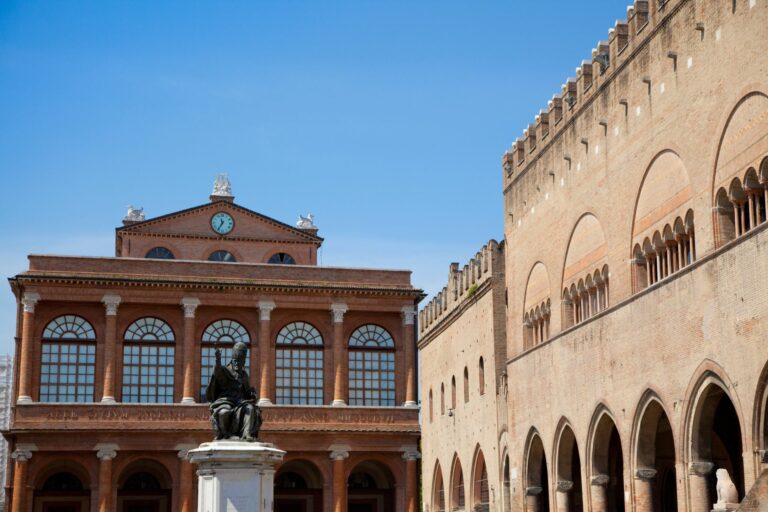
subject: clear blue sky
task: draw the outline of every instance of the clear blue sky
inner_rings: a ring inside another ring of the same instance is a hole
[[[559,1],[308,1],[146,2],[5,0],[0,3],[0,168],[3,198],[0,202],[0,271],[5,278],[26,269],[28,253],[114,255],[113,235],[129,203],[144,207],[149,218],[206,202],[216,172],[229,172],[237,203],[292,224],[299,213],[313,212],[325,240],[322,264],[412,269],[414,284],[432,293],[444,286],[450,261],[466,261],[488,238],[503,238],[501,155],[615,23],[626,15],[626,0]],[[15,307],[9,287],[0,292],[0,353],[12,353]]]

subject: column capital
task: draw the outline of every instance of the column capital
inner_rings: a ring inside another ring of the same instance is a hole
[[[344,315],[348,310],[348,306],[344,303],[333,303],[330,308],[331,310],[333,323],[342,323]]]
[[[525,489],[525,495],[528,496],[537,496],[542,493],[543,489],[541,486],[530,486]]]
[[[558,492],[565,493],[569,492],[573,489],[574,483],[573,481],[562,480],[558,481],[557,480],[556,489]]]
[[[15,459],[18,462],[25,462],[29,461],[32,457],[33,453],[31,450],[23,450],[17,449],[11,453],[11,458]]]
[[[114,316],[117,314],[117,310],[121,302],[121,296],[114,294],[105,294],[102,298],[102,302],[105,307],[105,311],[107,316]]]
[[[21,301],[25,313],[34,313],[36,304],[40,301],[41,298],[39,293],[35,292],[25,292],[22,297]]]
[[[110,460],[114,459],[117,455],[117,451],[119,450],[119,446],[117,444],[109,443],[98,443],[94,448],[96,455],[99,460]]]
[[[329,458],[335,461],[348,459],[347,458],[349,457],[349,453],[348,451],[340,450],[335,450],[330,453]]]
[[[401,308],[401,312],[403,319],[403,325],[414,325],[416,316],[418,314],[414,306],[410,305],[408,306],[404,306]]]
[[[179,459],[184,460],[189,460],[188,455],[190,450],[196,449],[199,446],[191,444],[179,444],[174,447],[177,451],[177,455]]]
[[[404,450],[402,458],[407,461],[415,461],[421,458],[421,454],[416,447],[414,447]]]
[[[599,474],[592,477],[591,482],[590,482],[592,486],[599,486],[603,487],[607,485],[609,483],[610,479],[609,475],[603,474]]]
[[[271,311],[275,309],[276,305],[274,301],[270,300],[260,300],[258,303],[258,307],[260,314],[260,321],[269,321],[271,317]]]
[[[705,476],[709,474],[712,470],[714,468],[714,464],[712,462],[702,461],[692,462],[689,465],[689,474],[700,476]]]
[[[647,481],[651,480],[656,477],[657,473],[657,469],[647,468],[641,468],[636,470],[635,477],[640,480]]]
[[[198,298],[192,297],[184,297],[181,301],[181,305],[184,311],[184,318],[194,318],[197,308],[201,302]]]

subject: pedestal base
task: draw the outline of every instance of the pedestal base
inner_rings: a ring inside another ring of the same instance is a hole
[[[274,467],[284,456],[285,452],[268,443],[233,441],[214,441],[202,444],[197,448],[188,452],[190,461],[198,466],[198,512],[273,512],[273,503]]]
[[[712,512],[728,512],[735,511],[741,505],[738,503],[715,503],[713,506]]]

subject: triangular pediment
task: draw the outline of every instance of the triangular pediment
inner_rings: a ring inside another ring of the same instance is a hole
[[[158,234],[197,237],[220,237],[235,239],[264,240],[284,241],[288,242],[321,243],[322,239],[310,231],[299,229],[236,204],[225,201],[216,201],[132,224],[118,228],[118,232],[126,234]],[[234,225],[230,232],[222,236],[213,230],[211,220],[219,212],[227,213],[234,220]]]

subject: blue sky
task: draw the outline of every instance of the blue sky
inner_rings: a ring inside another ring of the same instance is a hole
[[[393,1],[147,2],[0,1],[0,168],[3,197],[0,206],[0,272],[7,278],[25,269],[28,253],[114,255],[114,233],[129,203],[144,207],[149,218],[205,202],[217,172],[229,172],[238,203],[286,222],[294,222],[299,213],[313,212],[325,240],[322,264],[413,269],[413,283],[431,293],[444,286],[450,261],[466,261],[487,239],[503,237],[500,157],[597,43],[625,12],[626,1]],[[15,316],[14,298],[7,287],[0,295],[0,353],[12,353]]]

